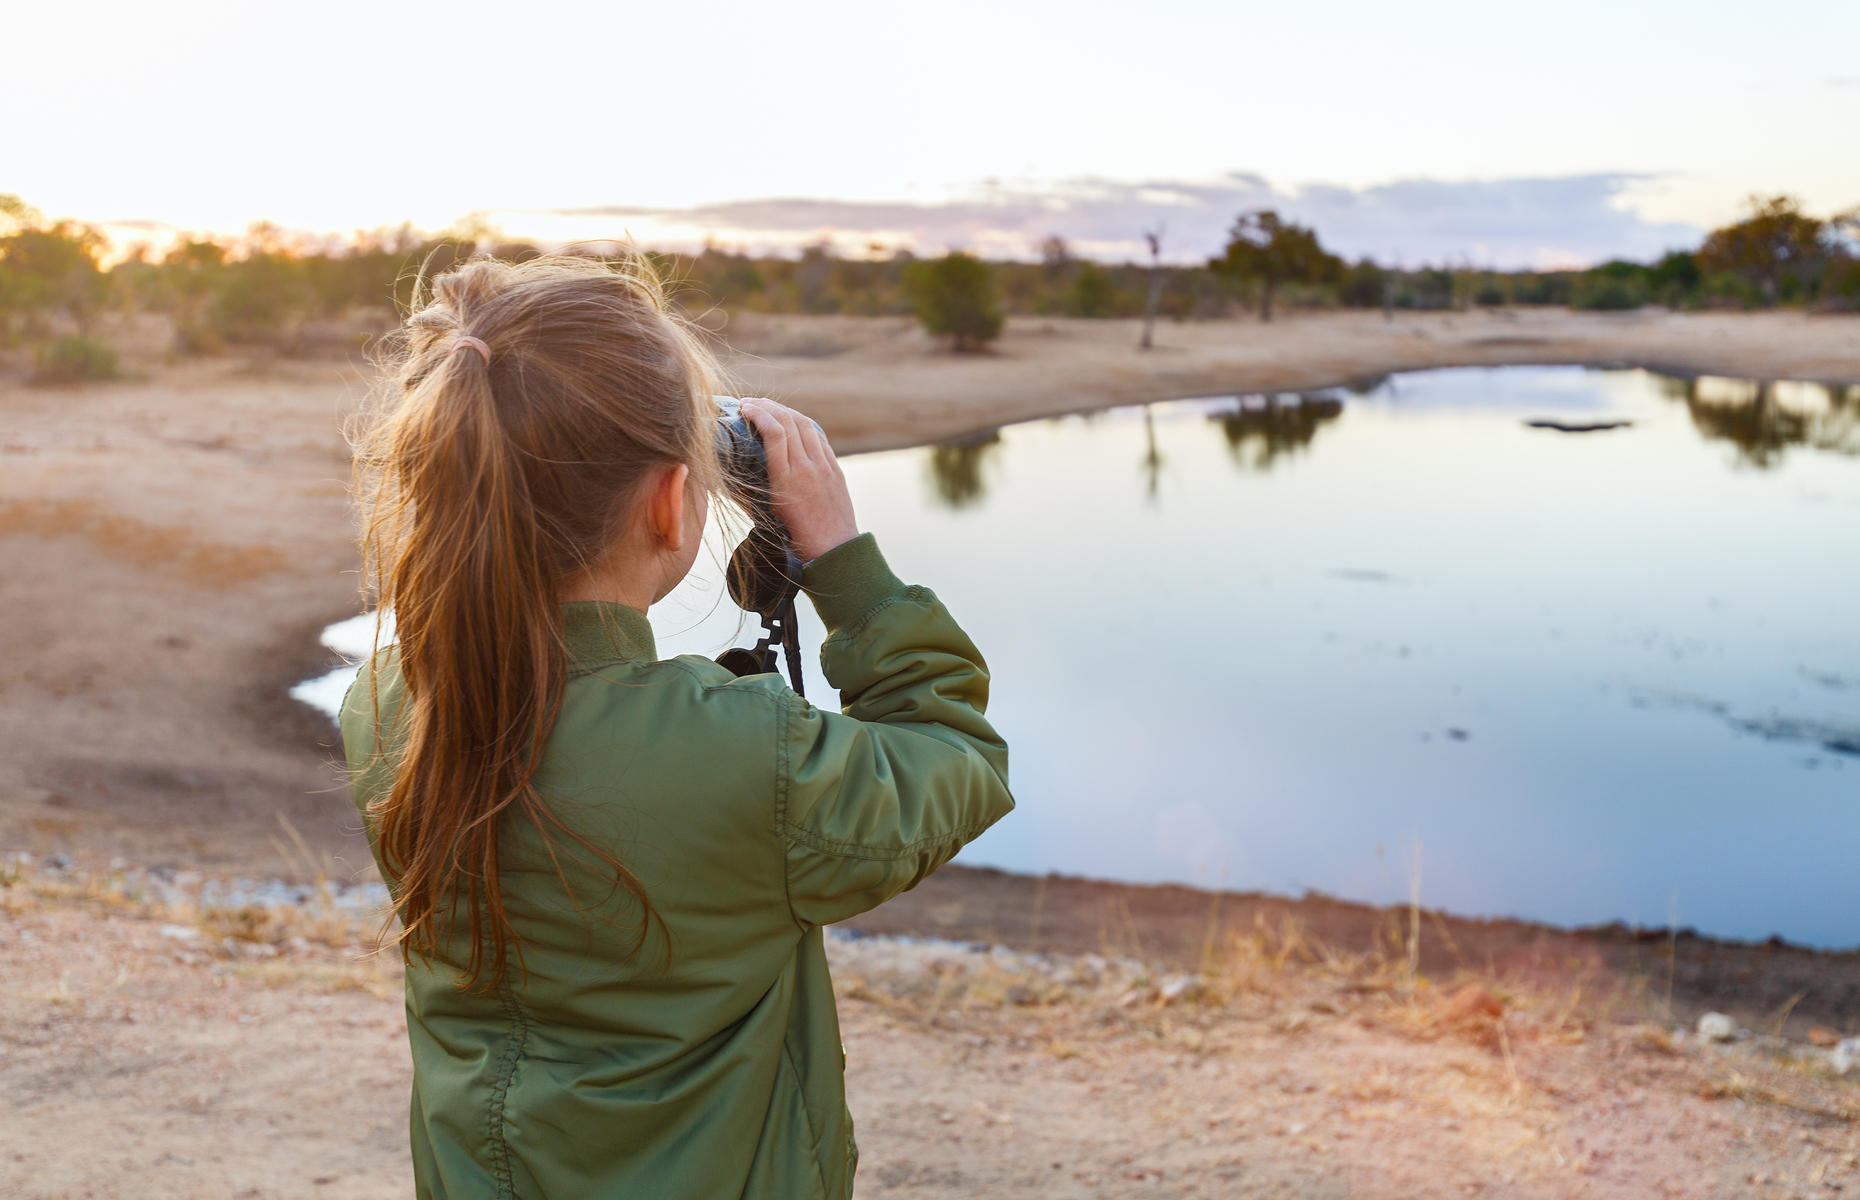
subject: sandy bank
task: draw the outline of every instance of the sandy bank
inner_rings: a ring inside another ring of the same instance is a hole
[[[1860,317],[1751,314],[1582,313],[1559,310],[1493,309],[1465,313],[1399,314],[1390,322],[1377,313],[1292,314],[1265,325],[1253,320],[1159,324],[1154,351],[1139,351],[1140,321],[1011,319],[1002,340],[985,355],[957,355],[941,350],[911,320],[737,315],[721,331],[738,353],[733,363],[747,390],[790,399],[817,415],[842,450],[868,450],[942,441],[1016,421],[1113,405],[1240,392],[1312,390],[1407,370],[1470,365],[1564,364],[1641,366],[1680,373],[1860,383]]]

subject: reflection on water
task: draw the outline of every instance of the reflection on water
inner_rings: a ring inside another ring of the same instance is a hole
[[[998,447],[1001,441],[998,431],[990,431],[982,435],[929,448],[927,455],[928,474],[937,499],[950,509],[959,510],[981,501],[985,492],[984,467],[991,451]]]
[[[1018,814],[965,854],[968,861],[1042,871],[1326,891],[1385,902],[1405,897],[1404,853],[1376,857],[1374,846],[1426,843],[1428,896],[1454,909],[1570,922],[1664,920],[1676,891],[1683,920],[1718,934],[1860,944],[1860,882],[1842,850],[1860,831],[1860,679],[1860,638],[1843,615],[1860,589],[1860,465],[1854,461],[1857,389],[1559,368],[1415,372],[1320,394],[1216,397],[1010,427],[983,448],[926,450],[933,496],[895,486],[911,451],[848,462],[862,514],[902,571],[946,595],[991,658],[996,715],[1014,745]]]
[[[1753,467],[1768,468],[1778,465],[1789,448],[1800,447],[1860,456],[1860,387],[1798,382],[1762,382],[1706,376],[1687,379],[1668,378],[1663,381],[1665,393],[1683,401],[1698,431],[1707,438],[1728,441],[1737,447],[1740,460]]]
[[[1412,844],[1425,844],[1425,903],[1569,923],[1666,920],[1676,892],[1681,922],[1721,935],[1860,945],[1860,883],[1849,848],[1860,842],[1860,633],[1851,617],[1860,586],[1860,474],[1853,391],[1559,367],[1414,372],[1352,390],[1299,398],[1215,397],[1014,426],[964,445],[859,456],[844,463],[860,514],[903,577],[935,586],[989,657],[993,715],[1011,744],[1018,811],[963,854],[966,861],[1015,869],[1337,894],[1385,903],[1405,900]],[[708,558],[652,615],[663,653],[708,653],[750,637]],[[1530,428],[1531,423],[1615,429],[1578,436]],[[824,631],[804,609],[803,642],[817,648]],[[807,695],[832,695],[813,662]]]
[[[1298,395],[1284,398],[1262,396],[1240,398],[1231,410],[1215,413],[1208,418],[1219,426],[1234,462],[1244,468],[1262,471],[1269,469],[1279,459],[1308,447],[1322,426],[1337,419],[1343,412],[1343,402],[1335,397]]]

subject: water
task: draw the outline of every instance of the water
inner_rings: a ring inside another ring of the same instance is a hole
[[[1015,869],[1405,901],[1419,860],[1422,902],[1458,911],[1582,924],[1616,919],[1834,946],[1860,944],[1860,655],[1860,390],[1563,368],[1502,368],[1406,373],[1355,393],[1192,400],[1014,426],[966,445],[859,456],[845,463],[860,515],[904,578],[935,587],[984,649],[996,679],[991,714],[1012,746],[1017,813],[964,853],[963,861]],[[651,613],[663,653],[702,652],[749,640],[706,558],[692,580]],[[1580,434],[1529,426],[1530,420],[1629,426]],[[801,622],[810,655],[823,633],[808,611]],[[812,663],[809,697],[832,695]]]

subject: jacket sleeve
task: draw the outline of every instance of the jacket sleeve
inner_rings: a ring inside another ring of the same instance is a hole
[[[1007,746],[984,718],[990,676],[980,653],[929,589],[905,586],[894,576],[868,533],[809,563],[802,582],[828,630],[821,652],[826,677],[841,692],[842,712],[828,713],[789,693],[780,743],[777,819],[785,850],[790,906],[803,925],[829,924],[863,912],[916,885],[1014,807],[1007,785]]]

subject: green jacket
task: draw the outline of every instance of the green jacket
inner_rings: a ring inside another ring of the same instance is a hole
[[[984,718],[989,678],[981,655],[930,591],[898,582],[868,534],[809,564],[803,583],[829,631],[821,651],[826,677],[841,691],[842,713],[822,712],[769,674],[739,679],[699,656],[659,661],[645,614],[615,604],[571,603],[567,623],[572,672],[537,782],[567,827],[614,854],[637,875],[664,926],[633,956],[639,908],[601,872],[563,853],[568,895],[533,826],[514,820],[500,832],[506,901],[523,946],[522,964],[495,993],[462,992],[445,962],[409,962],[405,989],[414,1072],[410,1130],[419,1197],[522,1200],[837,1200],[851,1195],[857,1154],[843,1087],[844,1057],[821,931],[914,886],[1010,809],[1006,747]],[[403,693],[391,648],[347,696],[340,721],[358,803],[365,808],[391,781],[393,750],[377,757],[370,680],[377,681],[384,729]],[[463,962],[461,934],[445,957]]]

